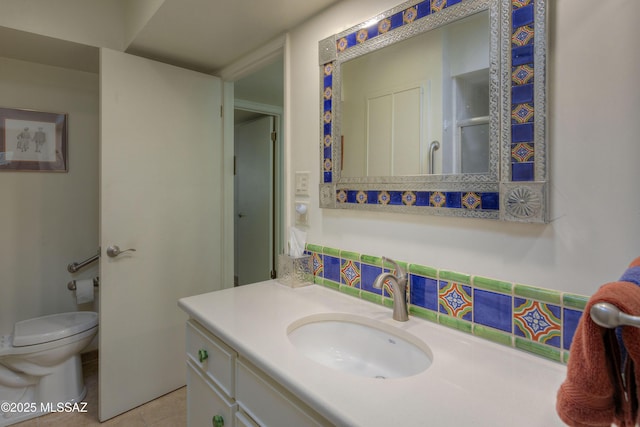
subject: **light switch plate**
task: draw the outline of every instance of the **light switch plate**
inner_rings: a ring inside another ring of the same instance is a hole
[[[309,196],[309,190],[310,172],[306,171],[296,171],[295,174],[295,192],[296,196]]]

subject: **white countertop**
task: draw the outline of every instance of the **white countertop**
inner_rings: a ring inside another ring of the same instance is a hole
[[[194,319],[237,350],[242,355],[286,387],[333,423],[342,426],[473,426],[544,427],[564,425],[555,413],[556,393],[566,374],[566,366],[411,316],[409,322],[397,322],[391,319],[392,309],[371,303],[316,285],[293,289],[272,280],[250,285],[184,298],[179,301],[179,306]],[[401,329],[423,341],[429,346],[434,356],[431,366],[421,373],[411,377],[381,380],[342,373],[314,362],[297,351],[288,339],[287,329],[292,322],[307,316],[321,313],[349,313],[369,318]]]

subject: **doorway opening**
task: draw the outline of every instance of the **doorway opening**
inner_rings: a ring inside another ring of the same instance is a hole
[[[234,82],[234,286],[238,286],[270,279],[276,277],[277,257],[282,251],[282,189],[283,151],[282,144],[283,90],[283,58],[281,54],[276,60],[245,77]]]

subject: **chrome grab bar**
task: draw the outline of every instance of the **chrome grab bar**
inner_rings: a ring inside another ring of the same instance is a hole
[[[70,273],[74,273],[78,271],[82,268],[91,263],[99,259],[100,255],[100,248],[98,248],[97,254],[83,261],[79,262],[80,263],[75,262],[68,264],[67,269]]]
[[[433,141],[432,141],[429,147],[429,169],[428,173],[430,174],[434,174],[434,152],[440,148],[440,144],[439,141],[435,140]]]
[[[76,285],[76,280],[71,280],[73,281],[68,282],[67,286],[68,290],[72,291],[76,290],[77,286]],[[99,277],[95,277],[94,279],[93,277],[93,283],[94,287],[98,287],[100,282]]]

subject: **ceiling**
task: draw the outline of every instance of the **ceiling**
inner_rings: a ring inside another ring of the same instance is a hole
[[[64,67],[60,62],[67,61],[69,67],[84,70],[94,67],[97,72],[97,47],[107,47],[182,67],[215,75],[226,67],[297,26],[339,0],[136,0],[135,4],[126,0],[94,0],[90,2],[75,0],[57,0],[55,9],[49,0],[4,0],[0,5],[0,56],[10,57]],[[58,27],[43,25],[53,21],[59,23]],[[62,56],[42,53],[64,51]],[[43,24],[38,26],[38,17]],[[96,10],[96,3],[102,6]],[[83,22],[79,30],[78,22]],[[75,50],[77,55],[69,54]]]
[[[127,52],[188,67],[209,73],[215,73],[243,56],[298,25],[338,0],[166,0],[127,48]]]

